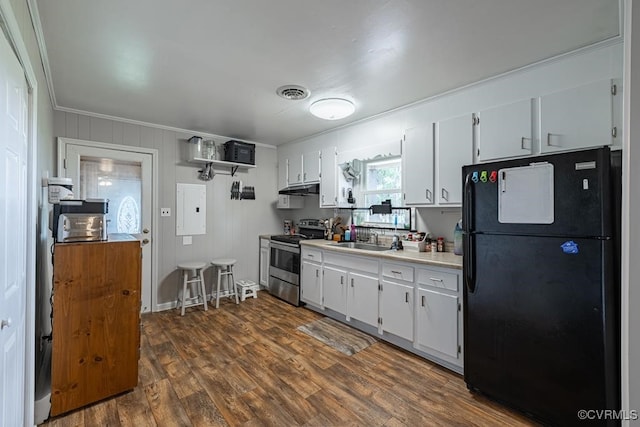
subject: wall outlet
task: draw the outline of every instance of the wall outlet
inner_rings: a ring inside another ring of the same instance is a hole
[[[171,209],[169,208],[161,208],[161,217],[170,217],[171,215]]]

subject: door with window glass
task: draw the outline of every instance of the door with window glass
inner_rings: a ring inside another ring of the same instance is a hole
[[[87,145],[65,143],[66,177],[72,178],[74,186],[73,190],[75,199],[108,199],[107,229],[108,233],[126,233],[135,236],[141,241],[143,257],[142,274],[142,312],[152,311],[152,287],[151,283],[152,257],[151,231],[152,227],[152,155],[147,153],[90,146],[88,141]]]

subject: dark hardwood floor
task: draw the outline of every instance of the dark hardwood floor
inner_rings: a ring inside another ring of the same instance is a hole
[[[295,328],[323,316],[306,309],[293,307],[261,291],[257,299],[249,299],[237,306],[226,299],[219,307],[205,312],[199,307],[189,309],[183,318],[176,309],[143,316],[138,386],[130,392],[49,420],[44,426],[214,426],[219,425],[272,426],[383,426],[497,426],[535,425],[526,418],[467,390],[462,377],[421,358],[380,341],[352,356],[345,355],[301,332]]]

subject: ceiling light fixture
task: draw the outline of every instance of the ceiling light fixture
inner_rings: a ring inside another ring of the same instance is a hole
[[[310,106],[309,111],[316,117],[327,120],[338,120],[349,116],[355,112],[355,105],[351,102],[345,99],[339,98],[325,98],[327,99],[322,99],[315,102]]]

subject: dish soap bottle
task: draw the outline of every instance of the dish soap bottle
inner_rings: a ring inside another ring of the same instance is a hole
[[[457,255],[462,255],[463,253],[463,242],[462,223],[462,219],[460,219],[456,224],[454,231],[454,254]]]

